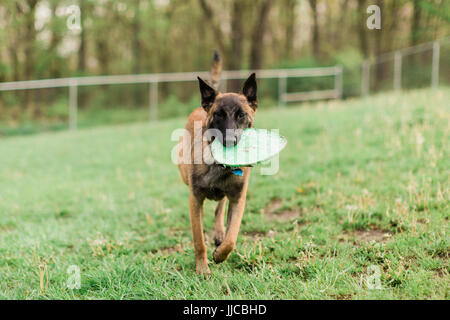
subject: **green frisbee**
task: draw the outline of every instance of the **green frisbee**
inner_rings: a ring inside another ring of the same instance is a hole
[[[215,139],[211,145],[211,151],[214,158],[217,162],[226,166],[234,167],[249,166],[262,163],[277,155],[287,145],[287,140],[276,133],[263,129],[256,129],[250,128],[243,131],[240,141],[236,146],[228,147],[223,146],[219,139]]]

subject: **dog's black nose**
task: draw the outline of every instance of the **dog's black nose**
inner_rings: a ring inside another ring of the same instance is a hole
[[[231,147],[236,145],[238,141],[236,136],[231,136],[233,137],[225,137],[223,145],[226,147]]]

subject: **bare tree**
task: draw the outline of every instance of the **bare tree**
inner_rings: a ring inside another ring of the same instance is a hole
[[[21,48],[21,40],[19,36],[20,32],[15,28],[10,30],[9,29],[8,46],[8,55],[11,62],[12,68],[12,81],[19,81],[21,76],[20,73],[20,64],[18,54],[18,52]],[[6,19],[8,19],[8,23],[12,23],[13,17],[19,13],[23,13],[20,6],[16,4],[15,6],[10,5],[7,9]]]
[[[51,78],[55,78],[60,77],[61,73],[60,67],[58,63],[58,58],[57,60],[58,54],[57,49],[62,39],[62,36],[59,30],[58,25],[58,19],[56,15],[57,5],[57,1],[50,1],[51,9],[51,15],[52,13],[51,22],[51,37],[49,46],[48,51],[52,57],[50,65],[49,74]]]
[[[79,5],[80,11],[80,25],[81,29],[80,34],[80,45],[78,51],[78,71],[83,73],[86,69],[86,39],[85,16],[87,13],[87,1],[80,1]]]
[[[228,46],[225,37],[218,23],[214,19],[214,14],[212,9],[206,0],[199,0],[202,9],[205,17],[212,29],[215,37],[216,42],[221,52],[225,57],[224,62],[228,69],[241,69],[243,58],[243,46],[244,32],[242,24],[243,15],[245,7],[244,1],[234,0],[232,4],[231,27],[231,38]],[[240,81],[236,80],[230,80],[228,87],[230,91],[238,91],[240,87]]]
[[[34,73],[34,68],[35,64],[34,59],[34,49],[36,33],[35,28],[35,10],[39,0],[28,0],[24,3],[26,8],[25,11],[19,2],[17,5],[18,11],[25,14],[25,21],[24,44],[24,52],[25,56],[24,69],[24,78],[27,80],[32,80]],[[31,96],[29,90],[25,90],[24,95],[24,106],[30,106]],[[35,115],[39,111],[34,110]]]
[[[134,10],[134,16],[131,24],[132,38],[132,49],[133,63],[132,67],[133,73],[137,74],[141,72],[141,51],[142,51],[140,39],[141,25],[140,10],[140,6],[141,0],[133,0]],[[143,98],[144,98],[139,89],[140,88],[134,85],[134,92],[133,96],[135,105],[139,105],[143,103]]]
[[[214,19],[214,14],[212,9],[206,0],[199,0],[202,9],[205,17],[211,28],[214,34],[216,42],[220,50],[225,56],[225,65],[230,69],[241,69],[244,58],[244,44],[245,34],[243,26],[244,13],[246,8],[246,2],[241,0],[235,0],[232,2],[231,21],[231,31],[229,44],[225,40],[224,35],[219,25]],[[274,2],[273,0],[263,0],[258,8],[258,12],[257,17],[252,29],[250,49],[250,67],[254,69],[260,68],[263,62],[263,55],[265,50],[264,45],[264,35],[266,31],[269,12]],[[231,91],[236,91],[240,89],[240,81],[230,81],[228,86]]]
[[[418,0],[413,0],[413,12],[411,25],[410,36],[410,41],[411,45],[415,45],[418,43],[420,32],[421,11],[420,5],[420,1]]]
[[[267,26],[268,17],[271,7],[273,3],[273,0],[266,0],[261,3],[258,16],[256,20],[252,37],[251,51],[250,60],[250,65],[252,69],[257,69],[261,68],[262,64],[263,57],[264,51],[264,37],[266,32]]]
[[[34,61],[34,48],[36,32],[35,31],[35,10],[39,0],[26,0],[27,10],[24,17],[26,17],[25,24],[25,34],[24,45],[25,49],[24,51],[26,59],[25,64],[24,76],[27,80],[31,79],[33,75]]]
[[[296,12],[297,0],[285,0],[285,25],[284,54],[284,58],[288,58],[288,59],[292,58],[294,39],[295,34],[295,30]]]
[[[316,58],[319,57],[320,53],[320,48],[319,27],[318,17],[317,6],[317,0],[309,0],[309,3],[312,11],[313,17],[313,24],[312,43],[313,53]]]
[[[367,57],[369,53],[368,43],[366,31],[366,23],[365,19],[361,19],[361,17],[364,17],[366,13],[366,0],[358,0],[357,19],[357,26],[359,41],[361,51],[364,57]]]
[[[221,29],[219,23],[218,25],[214,19],[214,13],[212,9],[206,0],[199,0],[199,2],[205,18],[211,27],[215,37],[216,42],[222,54],[227,53],[228,49],[225,44],[224,39],[224,35]]]
[[[244,1],[234,0],[233,5],[231,23],[231,46],[230,51],[229,58],[227,63],[230,69],[240,69],[242,64],[243,56],[243,46],[244,32],[242,24],[242,18],[244,10]]]
[[[133,71],[134,73],[138,73],[142,70],[140,70],[141,60],[141,46],[139,36],[140,38],[140,31],[141,27],[140,18],[140,0],[134,0],[134,17],[132,23],[132,28],[131,26],[133,36],[132,43],[133,53],[133,57],[134,61],[133,62]]]

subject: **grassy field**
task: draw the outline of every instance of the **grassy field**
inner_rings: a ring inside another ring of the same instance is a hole
[[[276,176],[262,176],[257,169],[252,173],[246,209],[236,250],[227,261],[219,265],[211,264],[212,275],[207,278],[196,275],[188,211],[188,189],[181,181],[177,168],[170,160],[170,153],[175,143],[169,139],[173,130],[184,126],[184,118],[151,124],[136,124],[0,139],[0,299],[346,299],[449,299],[449,251],[450,147],[449,143],[450,89],[442,88],[437,91],[422,90],[399,94],[388,93],[361,100],[322,103],[314,105],[264,111],[257,114],[256,128],[277,128],[290,141],[280,157],[280,170]],[[205,229],[210,260],[214,245],[212,237],[214,202],[206,202]],[[68,268],[74,264],[81,270],[81,289],[69,289],[66,284],[70,275]],[[380,287],[370,289],[367,285],[380,274]]]

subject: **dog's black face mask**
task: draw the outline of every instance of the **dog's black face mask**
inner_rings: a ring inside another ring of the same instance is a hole
[[[257,97],[256,99],[257,88],[254,72],[245,82],[242,94],[230,93],[220,94],[199,78],[200,85],[200,89],[202,96],[202,106],[208,114],[206,122],[206,127],[209,131],[211,141],[217,137],[225,147],[235,146],[240,140],[243,130],[247,128],[253,127],[254,116],[257,106]]]

